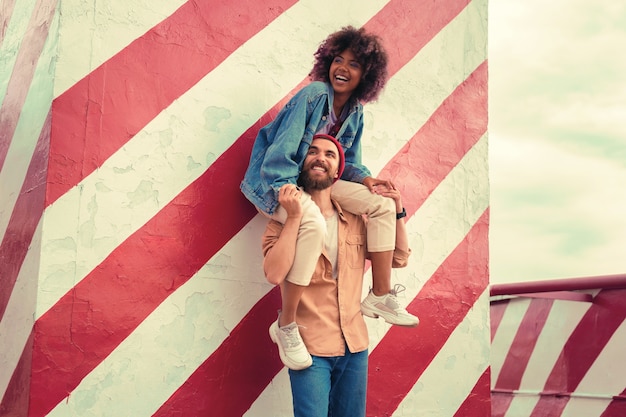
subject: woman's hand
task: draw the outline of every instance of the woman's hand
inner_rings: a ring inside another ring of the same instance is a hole
[[[381,190],[394,190],[395,188],[392,182],[388,180],[384,180],[371,177],[367,177],[363,180],[363,184],[373,193],[377,194],[381,194]]]
[[[302,192],[296,185],[292,184],[285,184],[280,188],[278,197],[278,201],[281,206],[286,210],[288,217],[298,218],[302,218],[302,206],[300,200]]]
[[[394,200],[396,207],[396,213],[402,212],[403,208],[402,200],[401,195],[399,190],[395,188],[391,189],[383,186],[377,186],[377,190],[376,193],[382,196],[390,198]]]

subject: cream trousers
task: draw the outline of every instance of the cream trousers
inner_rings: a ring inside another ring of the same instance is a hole
[[[361,184],[347,181],[339,180],[332,187],[332,198],[338,202],[342,209],[357,215],[367,215],[368,219],[367,228],[367,248],[369,252],[381,252],[395,249],[396,213],[394,200],[371,193],[367,187]],[[296,245],[294,262],[286,278],[289,282],[303,286],[309,285],[312,276],[317,262],[322,252],[326,231],[326,222],[318,207],[312,200],[308,193],[303,192],[301,199],[303,214],[298,234]],[[279,205],[272,216],[264,215],[284,224],[288,213]]]

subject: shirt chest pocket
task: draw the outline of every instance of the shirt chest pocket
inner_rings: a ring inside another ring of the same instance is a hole
[[[366,252],[366,236],[363,234],[349,234],[346,238],[346,260],[349,267],[354,268],[363,268],[365,260]]]

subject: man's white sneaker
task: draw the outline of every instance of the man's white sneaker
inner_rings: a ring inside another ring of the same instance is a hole
[[[419,323],[419,318],[407,312],[398,302],[396,295],[400,292],[404,291],[405,287],[400,284],[396,284],[390,293],[380,296],[376,296],[370,288],[369,293],[361,304],[361,311],[363,315],[373,318],[383,317],[386,322],[395,325],[409,327],[416,327]]]
[[[278,346],[280,358],[284,365],[293,370],[300,370],[305,369],[312,365],[312,359],[299,333],[298,325],[294,322],[283,327],[279,327],[277,319],[269,328],[269,333],[272,340]]]

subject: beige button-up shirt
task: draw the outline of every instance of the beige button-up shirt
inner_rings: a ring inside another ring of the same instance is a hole
[[[367,254],[366,224],[363,217],[347,212],[343,212],[338,204],[334,202],[338,215],[338,279],[332,278],[332,266],[325,252],[320,255],[310,284],[303,293],[296,315],[296,321],[300,327],[300,333],[310,354],[327,357],[344,355],[346,344],[352,353],[364,351],[368,348],[369,340],[366,326],[360,308],[364,269]],[[269,221],[262,239],[262,247],[264,256],[271,249],[281,233],[283,225],[275,221]],[[395,248],[393,267],[405,267],[408,261],[409,253]]]

